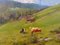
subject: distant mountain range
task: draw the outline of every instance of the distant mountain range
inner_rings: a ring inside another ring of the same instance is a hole
[[[37,5],[39,4],[27,3],[22,3],[14,1],[4,0],[0,0],[0,12],[4,11],[9,8],[14,8],[19,7],[20,8],[24,8],[37,9],[42,9],[47,7],[49,6]]]

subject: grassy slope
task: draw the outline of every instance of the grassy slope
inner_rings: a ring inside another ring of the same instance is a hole
[[[60,19],[59,21],[60,17],[60,11],[59,6],[55,7],[51,7],[40,12],[36,14],[35,15],[35,16],[37,20],[35,22],[31,23],[26,23],[26,21],[24,19],[20,21],[16,21],[10,22],[0,27],[0,45],[12,45],[12,42],[16,41],[20,42],[18,41],[23,41],[23,39],[28,39],[30,35],[30,30],[29,32],[31,26],[32,27],[40,27],[41,28],[43,32],[42,31],[43,35],[41,34],[40,36],[46,37],[47,36],[51,37],[52,36],[48,35],[50,30],[54,29],[58,27],[60,27]],[[28,34],[26,34],[26,37],[22,37],[22,34],[19,34],[19,32],[22,27],[26,28],[26,32],[27,30]],[[51,42],[48,44],[48,43],[45,45],[52,45],[52,44],[56,45],[60,45],[60,44],[53,41]],[[31,45],[31,44],[30,43],[30,45]],[[32,45],[33,45],[33,44],[32,43]],[[37,44],[36,43],[36,45],[37,45]]]

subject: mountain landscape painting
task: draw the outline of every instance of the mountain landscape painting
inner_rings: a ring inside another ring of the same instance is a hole
[[[60,0],[0,0],[0,45],[60,45]]]

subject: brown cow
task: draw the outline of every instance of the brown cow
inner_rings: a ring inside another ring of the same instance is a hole
[[[41,32],[41,29],[37,27],[36,28],[32,28],[31,31],[32,35],[34,32]]]
[[[28,16],[27,15],[26,20],[30,22],[34,22],[35,20],[36,19],[32,16]]]
[[[36,19],[32,17],[28,19],[27,20],[27,21],[34,22],[35,20]]]

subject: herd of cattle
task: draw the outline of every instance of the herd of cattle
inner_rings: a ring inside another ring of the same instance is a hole
[[[42,32],[42,30],[41,29],[37,27],[35,29],[34,26],[31,30],[31,34],[38,32]],[[23,27],[20,31],[20,33],[26,33],[26,31]]]
[[[33,27],[33,29],[32,27],[30,31],[32,31],[30,33],[32,34],[32,38],[34,35],[33,34],[38,32],[41,33],[42,31],[43,30],[37,27]],[[46,42],[54,40],[54,38],[50,37],[44,37],[46,38],[41,38],[37,40],[40,41],[45,41]],[[23,35],[26,34],[26,31],[23,27],[20,31],[20,33],[23,33]],[[57,35],[59,36],[57,36],[60,40],[60,32],[56,31],[49,31],[52,32],[58,32]]]

